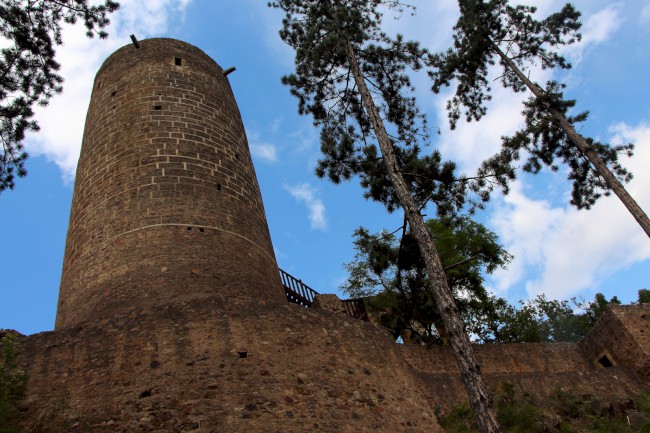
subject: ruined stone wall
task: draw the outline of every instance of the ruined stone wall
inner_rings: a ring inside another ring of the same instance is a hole
[[[320,309],[309,309],[291,304],[276,305],[242,299],[225,300],[217,296],[162,306],[141,308],[121,316],[21,338],[16,345],[17,361],[28,376],[28,394],[22,402],[23,431],[110,432],[305,432],[440,432],[434,413],[437,407],[445,408],[466,399],[466,393],[449,347],[397,345],[384,327]],[[494,389],[507,382],[520,395],[550,396],[559,389],[575,395],[601,398],[632,397],[649,391],[648,384],[623,362],[610,368],[595,368],[579,344],[555,344],[475,345],[476,353],[489,385]]]
[[[520,395],[533,395],[543,398],[551,396],[559,390],[570,392],[575,395],[609,399],[626,398],[648,392],[649,384],[643,372],[647,371],[650,360],[649,322],[650,305],[611,306],[590,334],[579,343],[527,343],[474,345],[474,350],[486,379],[494,390],[505,384],[512,385]],[[466,390],[461,380],[455,359],[449,346],[426,346],[406,344],[398,346],[406,368],[416,377],[431,404],[437,407],[449,407],[455,403],[466,400]],[[350,315],[336,295],[319,295],[313,306],[345,316]],[[613,364],[606,367],[596,361],[605,353],[612,358]]]
[[[112,54],[97,73],[87,117],[81,154],[78,166],[64,261],[56,325],[60,329],[91,319],[119,314],[132,306],[171,302],[218,293],[228,297],[264,298],[276,302],[285,302],[261,198],[241,118],[229,84],[220,67],[197,47],[171,39],[149,39],[141,42],[139,50],[130,44]]]
[[[613,305],[608,307],[606,311],[588,335],[579,343],[590,362],[597,368],[604,368],[603,363],[611,362],[616,365],[621,364],[632,366],[636,372],[646,380],[650,380],[650,303],[633,305]]]
[[[357,320],[290,304],[280,306],[247,304],[240,300],[224,303],[220,297],[143,309],[136,314],[25,337],[18,344],[18,361],[28,374],[28,395],[22,403],[23,431],[35,432],[46,426],[58,426],[65,432],[270,432],[440,432],[432,407],[412,374],[405,368],[397,346],[382,328]]]
[[[648,391],[647,385],[643,385],[630,367],[621,365],[613,368],[605,369],[595,368],[586,357],[578,344],[569,343],[544,344],[540,343],[516,343],[512,344],[475,345],[474,349],[482,371],[488,383],[493,390],[506,383],[512,385],[519,394],[547,397],[560,390],[583,396],[590,395],[609,398],[634,396]],[[428,398],[434,406],[447,407],[461,401],[466,401],[466,391],[461,380],[455,360],[449,347],[441,346],[430,347],[411,345],[405,345],[400,348],[406,364],[412,369]]]
[[[578,395],[589,395],[609,398],[634,396],[648,391],[649,387],[647,372],[650,364],[649,316],[650,304],[644,305],[616,306],[610,307],[587,337],[578,343],[560,343],[548,344],[536,343],[475,345],[474,349],[482,370],[493,389],[506,382],[514,386],[520,393],[546,397],[560,389]],[[465,390],[459,377],[457,365],[449,348],[442,346],[427,347],[410,345],[404,345],[401,350],[405,360],[424,386],[425,391],[434,405],[445,406],[466,399]],[[615,362],[607,368],[597,362],[604,352],[611,355]]]
[[[391,432],[440,432],[434,409],[465,399],[465,392],[449,347],[399,346],[381,326],[352,318],[337,298],[324,296],[310,309],[287,303],[279,279],[259,191],[239,114],[227,81],[220,67],[194,46],[168,39],[142,40],[140,50],[127,45],[108,58],[97,76],[87,119],[72,208],[55,331],[22,337],[16,341],[17,362],[28,378],[26,397],[20,402],[23,432],[159,432]],[[476,346],[477,356],[491,386],[508,381],[525,393],[549,393],[560,387],[570,392],[634,395],[647,390],[647,381],[639,380],[636,372],[648,372],[648,307],[610,310],[584,343],[551,345],[532,344]],[[618,365],[599,369],[590,360],[602,347],[610,351]]]
[[[490,374],[558,372],[586,370],[590,368],[578,346],[571,343],[546,344],[540,343],[517,343],[515,344],[492,344],[474,345],[473,347],[483,373]],[[443,346],[434,346],[430,347],[415,345],[402,345],[403,355],[409,365],[416,369],[434,374],[458,374],[458,369],[454,357],[449,347]]]

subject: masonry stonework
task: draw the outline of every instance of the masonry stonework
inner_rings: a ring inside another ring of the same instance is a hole
[[[170,39],[149,39],[141,42],[138,50],[131,44],[118,50],[105,61],[96,76],[87,117],[81,154],[78,166],[64,261],[56,325],[59,330],[84,321],[121,314],[134,307],[172,302],[216,294],[229,297],[265,298],[269,302],[285,302],[260,193],[239,112],[227,79],[218,65],[200,50],[188,44]]]
[[[646,381],[650,380],[650,304],[639,304],[622,306],[616,308],[608,309],[604,314],[602,320],[598,322],[592,330],[581,342],[581,346],[591,364],[597,368],[605,368],[608,362],[615,365],[620,364],[631,366]]]
[[[108,58],[96,76],[86,127],[73,198],[55,331],[16,338],[16,365],[27,374],[27,395],[19,402],[21,432],[129,432],[136,433],[197,432],[285,433],[290,432],[441,432],[435,412],[467,398],[450,348],[398,345],[381,325],[348,317],[348,306],[333,295],[320,296],[312,309],[288,303],[281,285],[260,194],[238,109],[223,70],[198,48],[171,39],[152,39],[122,48]],[[578,344],[521,344],[476,346],[477,357],[491,387],[507,382],[527,394],[549,396],[556,390],[607,398],[633,396],[648,392],[650,304],[610,308],[588,337]],[[593,361],[605,350],[614,362],[610,366]]]

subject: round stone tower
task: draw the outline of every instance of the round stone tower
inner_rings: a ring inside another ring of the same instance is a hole
[[[81,322],[123,314],[136,309],[218,295],[230,300],[261,299],[269,303],[286,303],[270,238],[261,197],[240,115],[228,81],[219,65],[195,46],[172,39],[148,39],[119,49],[104,62],[95,79],[77,172],[66,246],[55,329],[66,328]]]

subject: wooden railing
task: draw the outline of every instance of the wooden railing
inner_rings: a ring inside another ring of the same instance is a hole
[[[365,304],[363,299],[348,299],[346,300],[342,300],[342,302],[345,307],[347,314],[352,317],[358,319],[365,321],[369,321],[368,313],[366,309]]]
[[[298,279],[281,269],[279,269],[281,280],[284,287],[287,298],[288,301],[294,303],[307,307],[311,307],[314,298],[318,293]]]
[[[279,268],[281,280],[284,287],[286,296],[288,301],[306,307],[311,307],[315,298],[319,293],[302,282],[301,280],[294,277],[290,274]],[[363,299],[349,299],[342,301],[347,314],[351,317],[365,321],[369,320],[367,311]]]

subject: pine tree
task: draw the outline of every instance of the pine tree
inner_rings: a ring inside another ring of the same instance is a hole
[[[405,41],[400,37],[390,38],[380,30],[381,18],[380,7],[401,7],[398,1],[366,0],[275,0],[269,5],[284,10],[285,16],[279,36],[296,51],[296,72],[282,79],[299,101],[299,114],[312,115],[316,125],[321,127],[321,146],[325,157],[317,168],[317,175],[326,175],[336,182],[356,174],[360,176],[367,195],[384,203],[388,209],[402,208],[411,232],[417,243],[426,266],[434,299],[443,321],[480,429],[484,433],[500,431],[491,396],[485,383],[445,275],[444,268],[420,210],[432,199],[440,212],[447,212],[464,203],[464,186],[453,178],[453,164],[441,163],[438,155],[420,159],[418,142],[427,131],[413,97],[408,96],[412,86],[405,70],[421,68],[421,59],[427,54],[417,43]],[[407,172],[404,168],[410,165],[418,169],[429,168],[431,173]]]
[[[455,94],[447,106],[451,128],[455,127],[463,108],[467,121],[478,120],[487,112],[486,104],[491,98],[487,70],[498,62],[504,70],[499,80],[503,86],[517,92],[530,91],[533,96],[524,104],[525,127],[513,136],[504,138],[501,151],[482,165],[479,175],[496,174],[498,181],[507,193],[507,184],[515,178],[513,164],[525,150],[529,156],[523,167],[524,171],[538,173],[545,165],[557,172],[558,160],[569,166],[569,179],[573,181],[572,204],[579,208],[589,209],[601,195],[616,194],[646,233],[650,237],[650,219],[622,185],[633,177],[618,162],[619,153],[632,155],[633,145],[610,146],[582,136],[576,132],[574,125],[587,119],[587,112],[571,116],[568,111],[575,106],[575,100],[565,100],[562,90],[564,86],[552,81],[547,83],[545,88],[532,81],[524,72],[529,65],[538,64],[544,69],[566,69],[572,67],[557,51],[558,47],[576,42],[580,39],[580,13],[569,3],[559,11],[542,20],[536,20],[534,14],[537,8],[523,5],[509,6],[507,0],[459,0],[461,15],[455,27],[454,47],[442,54],[431,57],[433,88],[436,93],[456,79],[458,83]],[[485,180],[479,180],[478,184],[484,186]]]
[[[0,138],[2,145],[0,152],[0,192],[8,188],[13,189],[15,185],[15,176],[22,177],[27,174],[24,164],[28,156],[23,149],[23,141],[27,130],[38,131],[39,127],[34,118],[33,105],[46,105],[53,95],[61,92],[63,79],[57,72],[61,66],[55,59],[55,47],[61,44],[61,28],[62,22],[75,24],[79,19],[85,25],[87,37],[107,38],[107,33],[103,30],[109,23],[108,14],[118,9],[118,3],[108,0],[101,5],[90,6],[88,0],[3,0],[0,4],[0,35],[9,42],[8,46],[0,50]]]

